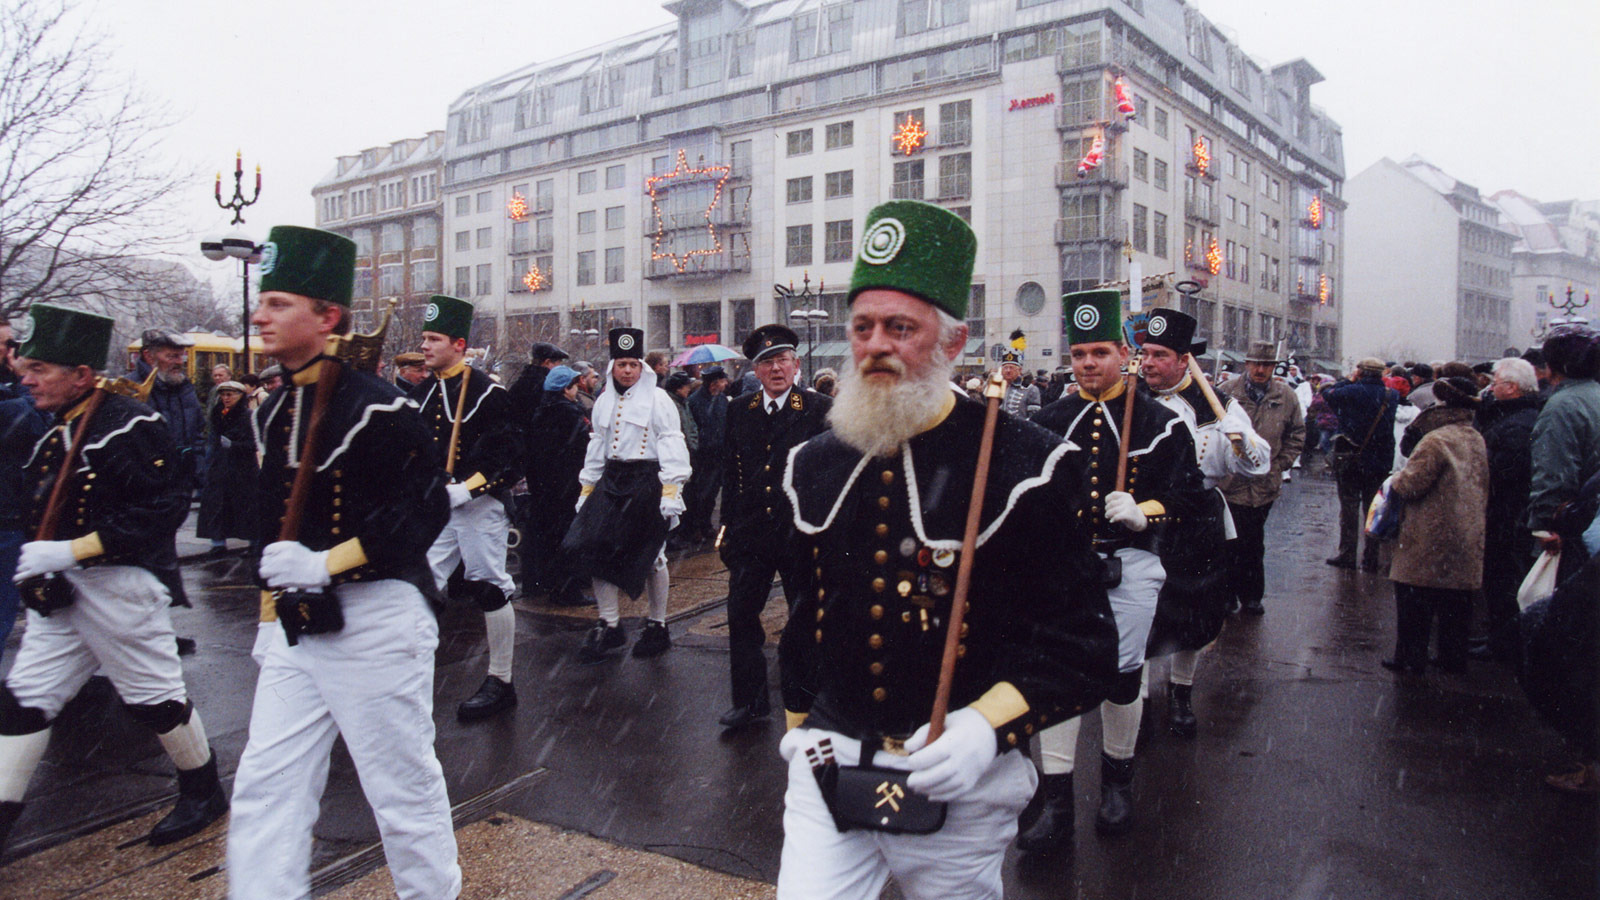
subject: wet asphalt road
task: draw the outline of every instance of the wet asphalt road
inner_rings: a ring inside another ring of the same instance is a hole
[[[1151,727],[1140,740],[1135,831],[1123,838],[1099,839],[1091,828],[1098,797],[1098,721],[1088,720],[1079,749],[1077,853],[1071,860],[1007,861],[1008,896],[1019,898],[1572,898],[1596,896],[1596,804],[1547,790],[1541,777],[1570,761],[1555,734],[1535,718],[1507,669],[1476,662],[1468,674],[1401,681],[1377,665],[1393,641],[1393,600],[1387,580],[1323,565],[1335,543],[1336,503],[1330,481],[1302,475],[1273,509],[1268,538],[1266,617],[1234,619],[1200,665],[1194,697],[1201,733],[1188,741],[1165,732],[1164,665],[1152,675]],[[453,709],[483,678],[482,617],[456,607],[444,614],[436,688],[437,745],[454,803],[478,796],[483,806],[746,877],[775,881],[781,844],[782,764],[775,749],[782,722],[724,736],[714,721],[727,704],[725,640],[691,631],[695,615],[674,622],[675,649],[660,658],[582,667],[571,664],[585,621],[520,611],[516,677],[520,703],[513,715],[473,726],[456,723]],[[31,784],[29,807],[13,834],[7,858],[42,849],[170,801],[171,768],[155,740],[128,719],[98,679],[63,713],[45,763]],[[192,563],[185,570],[195,608],[174,613],[178,631],[199,639],[199,653],[184,659],[188,682],[228,780],[243,749],[256,670],[248,654],[255,628],[256,594],[233,562]],[[377,831],[342,745],[338,747],[317,831],[316,866],[373,845]]]

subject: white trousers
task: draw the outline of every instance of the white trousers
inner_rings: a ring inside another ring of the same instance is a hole
[[[235,777],[228,842],[229,896],[235,900],[296,900],[308,897],[312,834],[329,769],[329,757],[336,735],[343,735],[365,794],[374,811],[398,896],[407,900],[451,900],[462,888],[449,802],[441,768],[433,749],[432,689],[438,630],[434,615],[415,587],[395,579],[339,586],[345,625],[338,633],[303,637],[291,648],[278,627],[266,638],[247,742]]]
[[[1158,555],[1145,550],[1124,547],[1114,553],[1122,562],[1122,579],[1118,586],[1107,591],[1119,637],[1119,672],[1131,672],[1144,663],[1148,637],[1156,610],[1158,596],[1165,579],[1165,571]]]
[[[464,563],[466,579],[494,584],[509,596],[515,591],[515,582],[507,572],[507,539],[510,526],[504,504],[496,497],[484,493],[451,511],[449,521],[428,551],[427,559],[438,588],[442,591],[458,563]]]
[[[840,833],[825,805],[805,754],[799,751],[791,758],[783,819],[784,837],[777,891],[778,900],[876,900],[891,874],[909,900],[998,900],[1004,895],[1001,873],[1004,856],[1017,831],[1017,819],[1038,786],[1033,765],[1017,751],[999,755],[980,779],[981,790],[949,804],[946,821],[939,831],[926,835],[898,835],[862,830]],[[834,744],[854,741],[833,734]]]
[[[95,672],[103,670],[125,704],[152,704],[185,699],[187,695],[169,612],[170,593],[152,573],[140,567],[108,565],[69,570],[63,574],[74,587],[74,603],[45,617],[29,609],[24,636],[6,683],[21,706],[39,709],[53,720]]]

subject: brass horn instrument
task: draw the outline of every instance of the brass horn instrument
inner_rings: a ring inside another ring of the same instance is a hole
[[[376,375],[381,363],[386,334],[398,303],[398,298],[390,297],[387,302],[376,330],[365,334],[358,333],[330,336],[325,352],[347,363],[354,369]]]

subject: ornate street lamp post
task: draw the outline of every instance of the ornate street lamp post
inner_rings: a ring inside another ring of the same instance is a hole
[[[811,291],[809,281],[809,272],[804,272],[802,282],[802,290],[796,291],[792,283],[788,285],[774,284],[774,297],[789,304],[788,318],[793,322],[806,328],[807,338],[807,383],[814,382],[815,373],[814,360],[814,349],[816,341],[816,331],[819,324],[829,318],[829,312],[821,307],[822,295],[825,289],[825,281],[820,280],[816,292]]]
[[[208,260],[219,261],[230,256],[242,261],[242,314],[241,323],[243,372],[249,373],[251,369],[250,335],[249,268],[251,264],[260,261],[260,249],[247,235],[237,230],[220,237],[209,236],[201,240],[201,252]],[[222,199],[222,179],[219,171],[215,185],[215,198],[219,207],[233,212],[232,226],[244,223],[242,209],[258,201],[262,183],[260,167],[256,166],[254,192],[248,200],[244,197],[242,187],[242,152],[236,153],[235,190],[232,198],[225,204]]]

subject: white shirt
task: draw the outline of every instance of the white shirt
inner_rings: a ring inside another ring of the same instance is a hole
[[[657,388],[655,374],[646,367],[639,381],[621,395],[617,394],[608,368],[605,389],[597,399],[591,417],[594,429],[586,453],[584,466],[579,476],[580,483],[590,486],[598,482],[608,459],[627,461],[658,460],[661,468],[660,479],[663,485],[683,485],[691,474],[689,456],[676,404],[665,391]]]
[[[775,398],[767,394],[764,388],[762,390],[762,398],[763,410],[769,415],[778,409],[782,409],[786,403],[789,395],[793,391],[792,387],[785,390],[783,394]]]
[[[1241,424],[1244,453],[1235,452],[1220,423],[1216,419],[1198,427],[1196,411],[1179,392],[1190,385],[1189,375],[1171,391],[1154,391],[1156,397],[1163,406],[1174,411],[1189,428],[1194,439],[1199,467],[1203,472],[1205,488],[1213,488],[1230,475],[1264,475],[1270,471],[1271,452],[1269,443],[1253,430],[1235,399],[1219,396],[1226,411],[1232,412]]]

